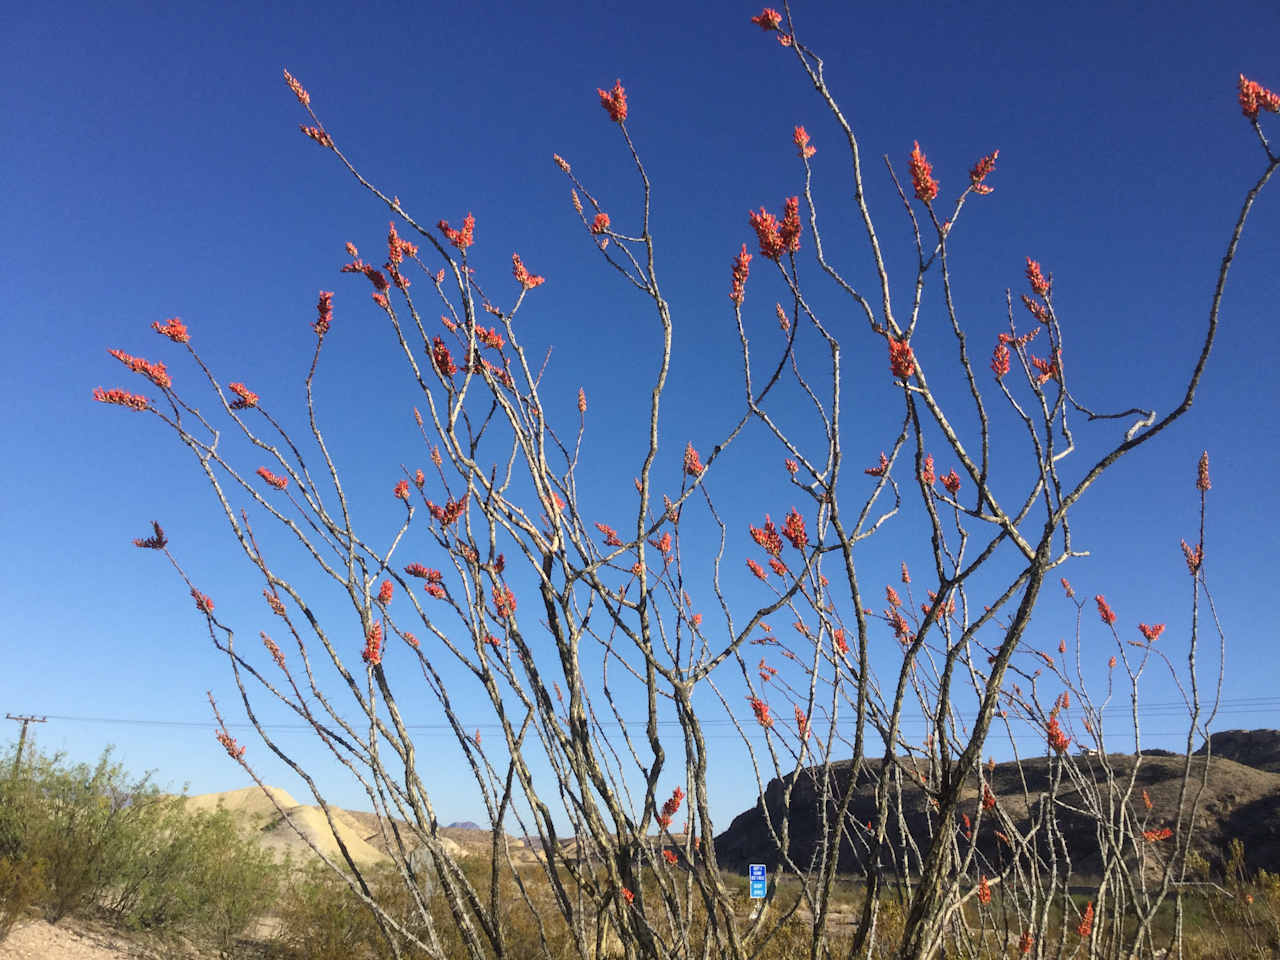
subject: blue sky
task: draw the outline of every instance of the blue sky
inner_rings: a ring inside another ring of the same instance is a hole
[[[335,328],[326,344],[317,395],[325,428],[367,524],[386,535],[398,519],[388,493],[402,464],[426,465],[412,422],[413,389],[364,280],[338,274],[347,240],[381,263],[388,212],[296,127],[306,118],[280,78],[287,66],[348,156],[423,223],[477,216],[473,262],[495,290],[508,288],[511,251],[548,280],[520,310],[534,356],[553,346],[548,374],[563,423],[581,385],[590,401],[582,476],[585,515],[623,527],[658,339],[652,311],[602,263],[573,212],[552,152],[565,156],[624,230],[638,210],[635,170],[594,92],[621,77],[631,104],[628,126],[651,175],[658,267],[677,331],[658,472],[672,489],[686,441],[707,452],[742,412],[741,363],[727,294],[730,258],[751,237],[746,212],[800,192],[803,174],[790,137],[804,123],[817,146],[813,181],[830,253],[864,289],[872,279],[854,221],[837,129],[788,52],[747,20],[760,9],[719,2],[688,8],[641,5],[338,5],[10,6],[0,16],[0,176],[6,182],[2,374],[8,385],[0,625],[6,648],[0,708],[52,717],[36,734],[43,747],[88,760],[109,742],[131,769],[200,793],[248,783],[213,740],[205,690],[213,690],[229,719],[244,721],[233,683],[181,583],[160,557],[129,545],[158,519],[188,571],[256,654],[256,631],[270,628],[256,579],[233,543],[194,461],[157,421],[92,403],[94,386],[134,386],[107,347],[166,362],[182,390],[208,409],[195,367],[149,325],[179,314],[222,381],[243,380],[296,424],[318,289],[335,290]],[[1213,280],[1243,194],[1262,168],[1263,154],[1234,100],[1237,73],[1280,87],[1280,11],[1264,1],[1226,6],[1108,4],[1068,11],[1022,4],[798,6],[799,36],[826,58],[828,79],[862,140],[868,191],[902,304],[915,268],[906,221],[879,157],[886,153],[902,177],[913,140],[920,140],[950,201],[978,157],[999,147],[993,194],[968,203],[950,244],[957,299],[987,389],[985,358],[1004,322],[1004,289],[1023,292],[1026,255],[1052,269],[1076,396],[1097,409],[1174,406],[1200,346]],[[1130,635],[1136,622],[1169,622],[1163,643],[1176,659],[1186,647],[1190,587],[1177,542],[1196,533],[1195,460],[1208,447],[1212,462],[1207,569],[1228,643],[1221,728],[1275,726],[1273,560],[1276,539],[1277,395],[1280,206],[1273,190],[1258,203],[1231,273],[1218,342],[1191,414],[1107,475],[1075,515],[1076,545],[1093,553],[1064,570],[1084,596],[1105,592]],[[899,408],[879,342],[818,274],[806,228],[801,276],[845,344],[849,472],[890,446]],[[731,448],[709,489],[730,523],[727,568],[754,554],[745,526],[793,505],[777,447],[756,427]],[[873,592],[906,561],[924,571],[918,504],[910,501],[898,528],[866,547],[860,563]],[[445,735],[423,731],[443,821],[480,816]],[[722,826],[752,798],[730,730],[720,727],[712,806]],[[784,288],[757,257],[743,314],[759,343],[778,346],[771,313]],[[934,275],[915,348],[945,386],[951,352]],[[282,741],[315,767],[333,802],[359,808],[368,803],[300,732],[280,731]],[[1178,693],[1154,674],[1144,685],[1146,743],[1173,746],[1180,721],[1160,708]],[[1052,590],[1033,628],[1045,648],[1073,629],[1073,610]],[[1066,472],[1076,477],[1121,431],[1075,420],[1081,451]],[[305,793],[248,730],[237,730],[268,781]],[[1089,604],[1082,641],[1103,661],[1110,642]],[[998,410],[998,447],[1023,454],[1007,410]],[[804,423],[798,391],[780,396],[780,416]],[[732,578],[729,597],[745,610],[752,584]]]

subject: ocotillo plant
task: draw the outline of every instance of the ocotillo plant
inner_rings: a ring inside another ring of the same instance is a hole
[[[421,215],[358,172],[297,78],[283,74],[308,119],[300,128],[391,212],[385,261],[366,261],[351,242],[341,272],[371,286],[373,304],[343,309],[384,317],[419,394],[423,468],[405,468],[385,488],[400,517],[393,532],[360,533],[312,396],[325,345],[346,334],[334,291],[319,292],[305,393],[308,439],[296,439],[249,384],[224,381],[199,355],[199,331],[174,318],[152,326],[187,352],[218,400],[216,418],[180,395],[165,363],[111,351],[160,395],[98,389],[96,399],[156,416],[194,453],[288,643],[261,634],[266,658],[250,655],[156,527],[136,545],[165,552],[184,579],[264,744],[305,778],[327,813],[322,790],[256,719],[253,699],[272,696],[295,712],[365,787],[416,913],[411,923],[382,909],[353,857],[332,864],[377,916],[393,955],[703,957],[812,956],[1128,956],[1160,949],[1157,910],[1183,895],[1198,790],[1208,769],[1190,758],[1217,695],[1197,674],[1205,535],[1183,542],[1193,601],[1185,667],[1166,654],[1165,624],[1123,626],[1104,594],[1081,600],[1075,644],[1035,648],[1027,628],[1046,587],[1076,595],[1061,569],[1075,555],[1070,516],[1105,470],[1161,435],[1190,409],[1214,344],[1228,271],[1254,202],[1280,163],[1258,121],[1280,107],[1278,96],[1241,76],[1238,102],[1264,155],[1257,181],[1248,186],[1215,278],[1200,351],[1173,410],[1093,410],[1073,389],[1051,271],[1031,257],[1007,304],[1007,329],[975,355],[952,296],[951,236],[998,179],[999,150],[976,159],[960,191],[945,194],[919,141],[881,174],[864,169],[863,146],[789,14],[767,9],[752,19],[804,74],[843,135],[849,208],[830,212],[814,201],[816,143],[803,126],[791,138],[802,189],[744,217],[751,244],[729,239],[726,319],[737,331],[744,383],[740,415],[711,442],[682,441],[678,468],[660,456],[660,439],[693,413],[665,408],[675,325],[651,228],[652,185],[633,132],[630,97],[620,80],[596,93],[639,183],[636,212],[556,155],[585,237],[627,294],[646,299],[659,339],[629,513],[603,519],[586,515],[589,398],[528,349],[522,323],[544,280],[513,253],[511,282],[476,268],[475,253],[502,225]],[[515,885],[475,885],[442,844],[428,777],[400,705],[427,692],[452,731],[494,828],[493,863],[514,874]],[[762,907],[749,912],[722,873],[709,801],[707,722],[731,721],[755,769],[772,880]],[[1141,752],[1124,764],[1107,754],[1102,707],[1129,695],[1136,744],[1138,679],[1163,662],[1186,693],[1188,732],[1177,803],[1160,811],[1137,785]],[[729,518],[715,500],[721,459],[749,428],[773,439],[796,501]],[[878,403],[898,408],[896,432],[851,451],[842,365],[849,349],[876,349],[885,365]],[[346,620],[325,622],[300,583],[261,548],[247,505],[291,534],[352,605]],[[929,568],[864,571],[857,546],[913,512],[927,530]],[[870,175],[890,177],[900,198],[899,225],[915,248],[914,270],[894,284],[862,183]],[[1003,781],[983,759],[991,731],[1035,730],[1043,747]],[[839,264],[822,241],[833,216],[845,216],[864,233],[866,260]],[[993,469],[993,419],[1026,434],[1021,477]],[[855,914],[836,923],[837,875],[853,870],[866,890]],[[317,656],[331,664],[363,720],[354,723],[311,668]],[[835,287],[849,308],[827,317],[805,290],[819,282]],[[451,925],[432,915],[423,872],[437,874]],[[813,422],[792,430],[782,385],[804,400]],[[537,837],[537,866],[516,862],[510,834]],[[577,422],[557,425],[548,412],[576,392]],[[1107,661],[1107,698],[1090,696],[1084,678]],[[251,774],[251,755],[222,727],[218,739]],[[499,732],[484,740],[469,722],[480,703]],[[643,734],[633,736],[623,719],[634,702],[644,708]],[[1210,479],[1207,453],[1195,474],[1203,514]],[[929,737],[908,743],[904,719],[925,718]],[[1102,451],[1078,468],[1077,431]],[[246,440],[252,461],[228,450],[222,430]],[[758,286],[779,302],[762,312],[751,304]],[[945,343],[955,369],[927,369]],[[891,924],[882,913],[889,890],[902,898]],[[752,592],[724,585],[745,567]],[[531,925],[515,935],[509,918],[523,909]],[[1115,650],[1093,662],[1099,632]],[[891,636],[894,656],[872,654]],[[467,689],[445,680],[459,666]]]

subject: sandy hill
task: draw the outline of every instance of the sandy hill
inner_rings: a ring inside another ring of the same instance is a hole
[[[286,791],[277,787],[268,787],[271,797],[261,788],[255,786],[236,790],[195,796],[187,799],[188,808],[194,811],[212,811],[221,807],[233,814],[243,829],[255,835],[261,844],[279,859],[289,854],[296,863],[315,858],[307,839],[334,862],[342,863],[342,855],[334,832],[359,866],[372,866],[390,859],[374,814],[344,810],[330,805],[329,810],[333,823],[332,829],[323,810],[317,805],[301,804]],[[462,848],[453,840],[443,836],[440,841],[451,855],[458,855]]]

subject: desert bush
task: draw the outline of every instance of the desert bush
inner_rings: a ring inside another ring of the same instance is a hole
[[[0,780],[0,893],[3,897],[3,920],[11,924],[34,905],[54,924],[71,915],[101,911],[121,928],[192,937],[226,951],[250,922],[268,910],[287,864],[279,865],[251,837],[243,834],[228,811],[188,813],[183,796],[164,796],[146,777],[131,781],[121,765],[111,763],[109,747],[95,766],[67,764],[62,755],[49,756],[28,744],[21,770]]]
[[[653,317],[652,387],[640,404],[639,474],[595,476],[586,392],[555,377],[525,333],[543,281],[514,254],[496,280],[469,213],[462,222],[420,216],[355,170],[297,78],[284,76],[310,122],[302,128],[394,216],[381,269],[349,242],[343,273],[372,286],[373,308],[406,360],[423,467],[387,476],[382,531],[356,530],[354,509],[316,411],[313,388],[329,344],[346,335],[329,290],[319,292],[304,380],[303,441],[267,395],[220,377],[197,349],[201,332],[176,318],[151,324],[211,387],[211,404],[194,404],[165,364],[112,350],[154,397],[99,387],[95,399],[154,417],[194,454],[280,628],[256,660],[181,563],[159,522],[134,545],[162,552],[180,574],[247,707],[256,692],[295,712],[356,776],[380,818],[398,817],[440,875],[440,897],[419,898],[401,853],[386,883],[347,858],[290,894],[287,926],[301,951],[418,950],[431,957],[598,956],[606,942],[629,957],[829,955],[837,870],[852,867],[866,885],[846,952],[911,958],[1003,952],[1119,957],[1156,952],[1156,923],[1167,900],[1182,898],[1195,814],[1209,765],[1189,758],[1213,711],[1215,685],[1198,682],[1209,455],[1186,473],[1200,500],[1200,535],[1182,546],[1190,578],[1185,660],[1169,658],[1163,624],[1120,627],[1106,597],[1078,598],[1061,569],[1075,557],[1069,517],[1107,469],[1163,434],[1190,410],[1215,341],[1227,273],[1255,200],[1280,163],[1257,120],[1280,99],[1241,76],[1242,134],[1261,143],[1260,176],[1244,193],[1212,286],[1199,354],[1167,414],[1141,401],[1094,410],[1075,392],[1050,270],[1027,257],[1024,294],[1007,293],[1007,325],[976,362],[953,295],[949,243],[993,187],[998,150],[978,159],[960,189],[945,197],[919,144],[890,172],[913,267],[893,279],[863,188],[862,147],[791,15],[767,9],[754,18],[812,85],[847,151],[848,213],[866,244],[861,263],[834,263],[819,241],[830,213],[814,200],[814,145],[802,126],[782,148],[796,155],[795,194],[746,218],[760,252],[726,242],[724,323],[736,336],[745,387],[736,417],[712,428],[679,411],[679,428],[708,438],[671,443],[665,400],[676,323],[651,222],[653,192],[622,83],[597,92],[624,161],[635,166],[637,203],[595,184],[557,155],[585,241]],[[537,862],[505,865],[499,843],[481,874],[444,850],[413,732],[400,711],[427,693],[453,733],[496,835],[537,836]],[[708,798],[708,717],[732,723],[756,778],[764,849],[775,878],[757,915],[724,880]],[[1123,764],[1107,753],[1102,712],[1114,695],[1137,698],[1144,674],[1167,666],[1187,698],[1187,756],[1176,798],[1159,810],[1140,787],[1141,735],[1134,712],[1134,756]],[[867,573],[861,545],[910,508],[929,563]],[[864,393],[883,415],[875,444],[846,434],[845,362],[868,355],[860,331],[879,360]],[[772,468],[790,496],[760,504],[741,495],[753,477],[728,454],[748,426],[776,450]],[[258,527],[265,518],[351,603],[346,619],[330,619]],[[1077,610],[1075,648],[1038,649],[1031,616],[1056,581]],[[1038,749],[1003,780],[982,759],[989,734],[1033,735]],[[320,922],[328,881],[368,908],[378,936],[351,910]],[[1105,696],[1090,696],[1081,662],[1097,653],[1085,618],[1107,646]],[[353,724],[318,685],[313,663],[331,667],[359,721]],[[586,489],[625,490],[624,518],[593,516]],[[220,742],[234,762],[255,772],[210,696]],[[484,742],[467,721],[482,706],[499,731]],[[910,716],[929,724],[923,744],[903,734]],[[288,754],[254,715],[255,731],[276,755]],[[629,705],[644,711],[644,735],[626,729]],[[1007,452],[1009,432],[1022,432],[1022,461]],[[805,296],[817,277],[832,282],[821,298]],[[1073,888],[1087,867],[1089,895]]]
[[[280,863],[240,828],[227,810],[188,812],[181,796],[162,799],[153,805],[150,816],[138,819],[126,839],[125,848],[104,904],[115,921],[126,928],[193,937],[223,950],[228,950],[251,922],[271,909],[290,863]]]

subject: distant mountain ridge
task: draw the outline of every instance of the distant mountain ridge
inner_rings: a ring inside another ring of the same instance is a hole
[[[1212,756],[1223,757],[1257,769],[1280,774],[1280,730],[1259,729],[1251,730],[1235,729],[1212,733],[1204,745],[1196,751],[1196,755],[1204,755],[1207,748]]]

